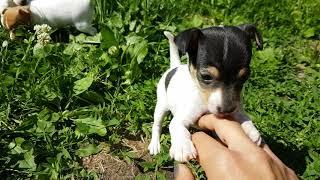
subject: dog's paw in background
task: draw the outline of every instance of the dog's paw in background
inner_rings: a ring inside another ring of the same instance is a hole
[[[93,27],[92,26],[90,23],[86,22],[79,22],[75,23],[75,25],[76,29],[80,31],[88,34],[93,36],[94,35],[97,33],[97,29]]]
[[[16,36],[14,31],[10,31],[9,34],[10,40],[15,40]]]

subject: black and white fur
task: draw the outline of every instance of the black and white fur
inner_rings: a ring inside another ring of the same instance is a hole
[[[30,0],[0,0],[0,14],[2,14],[5,9],[9,7],[20,6],[26,5],[26,4],[30,2]]]
[[[0,18],[1,22],[0,26],[5,24],[4,21],[4,16],[3,16],[5,9],[9,7],[22,6],[26,5],[31,0],[0,0]]]
[[[74,26],[78,30],[82,32],[87,33],[91,35],[95,35],[98,31],[92,26],[93,14],[94,14],[93,1],[91,0],[56,0],[52,1],[46,0],[30,0],[26,1],[18,0],[14,1],[26,4],[28,6],[24,6],[25,10],[25,13],[18,16],[31,16],[31,22],[17,22],[15,23],[30,24],[34,25],[41,24],[47,24],[53,28],[62,28],[70,26]],[[1,23],[5,28],[4,13],[6,8],[16,6],[12,0],[0,0]]]
[[[164,73],[157,86],[157,102],[154,113],[154,121],[152,129],[152,138],[148,148],[151,154],[156,154],[160,152],[160,145],[161,123],[168,111],[171,111],[173,118],[170,123],[169,128],[171,140],[170,156],[178,161],[184,162],[197,157],[197,152],[192,142],[188,127],[194,124],[203,115],[207,113],[212,113],[221,116],[229,115],[233,116],[242,123],[241,126],[248,136],[258,145],[261,143],[261,136],[251,121],[245,114],[241,112],[240,93],[243,84],[248,77],[249,73],[249,65],[251,57],[251,40],[255,38],[258,48],[262,49],[262,39],[254,25],[245,25],[237,27],[233,26],[225,27],[213,27],[205,29],[191,29],[183,32],[175,37],[170,32],[164,32],[165,36],[169,39],[170,49],[170,68]],[[189,64],[181,64],[180,60],[179,51],[188,55],[189,60]],[[214,70],[208,73],[208,69]],[[217,77],[211,76],[217,75]]]

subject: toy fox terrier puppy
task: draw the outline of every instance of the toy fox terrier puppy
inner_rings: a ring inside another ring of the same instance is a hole
[[[32,0],[0,0],[0,13],[2,13],[4,9],[8,8],[9,7],[21,6],[25,5],[31,1]]]
[[[232,116],[241,123],[243,129],[253,142],[260,145],[262,138],[250,119],[241,111],[240,93],[245,82],[248,78],[250,73],[250,64],[252,53],[252,46],[251,41],[255,40],[258,49],[261,50],[263,47],[262,37],[254,25],[242,25],[238,26],[213,27],[202,29],[190,29],[185,31],[174,37],[170,32],[164,32],[165,36],[169,39],[170,53],[170,68],[164,73],[157,86],[157,102],[154,114],[154,121],[152,129],[152,138],[148,148],[151,154],[156,154],[160,152],[160,144],[161,124],[164,117],[169,110],[173,114],[173,118],[170,123],[169,128],[171,140],[170,156],[176,160],[181,162],[185,162],[197,156],[196,150],[191,140],[191,136],[188,127],[195,124],[198,119],[204,114],[211,113],[219,117]],[[181,64],[179,52],[188,55],[188,64]]]

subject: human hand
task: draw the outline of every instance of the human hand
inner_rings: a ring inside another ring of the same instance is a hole
[[[220,141],[214,139],[203,132],[197,132],[192,135],[192,140],[198,152],[198,156],[197,159],[204,170],[208,179],[278,179],[285,180],[298,179],[293,170],[287,167],[269,148],[265,143],[259,147],[250,140],[244,132],[239,123],[233,119],[219,119],[212,115],[204,115],[198,122],[198,126],[203,129],[215,131],[218,136]],[[179,164],[179,169],[176,174],[176,179],[190,179],[192,178],[191,174],[187,172],[186,168]]]

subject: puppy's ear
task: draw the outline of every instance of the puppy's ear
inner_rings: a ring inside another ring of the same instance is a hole
[[[180,52],[180,53],[184,54],[188,53],[189,57],[189,59],[193,62],[191,63],[195,63],[196,58],[198,49],[198,44],[199,38],[203,36],[203,35],[200,29],[190,29],[185,31],[184,31],[177,35],[174,39],[175,42]]]
[[[255,25],[251,24],[244,24],[239,26],[238,26],[241,30],[245,32],[250,38],[251,39],[255,40],[257,47],[258,50],[262,50],[263,48],[263,41],[262,37],[260,33],[256,27]]]
[[[19,8],[19,13],[20,17],[17,18],[19,23],[27,25],[30,25],[31,23],[31,13],[28,7],[23,6],[22,8]]]
[[[29,9],[25,7],[21,7],[23,8],[19,8],[19,10],[18,10],[20,15],[28,17],[29,15],[30,17],[30,13],[31,14]]]

